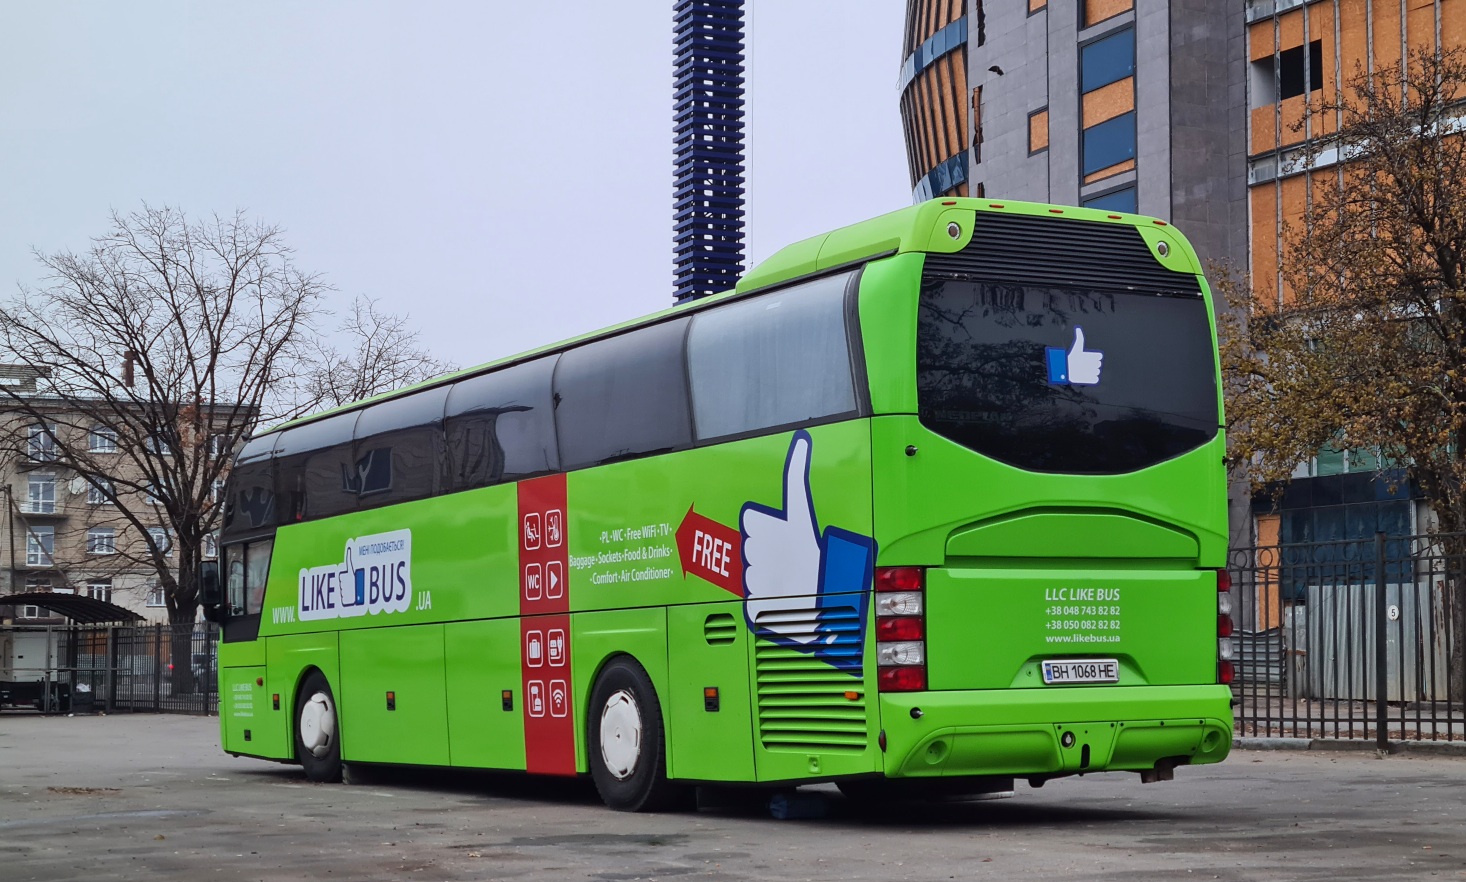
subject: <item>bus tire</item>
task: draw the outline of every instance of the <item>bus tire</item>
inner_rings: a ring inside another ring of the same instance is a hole
[[[604,803],[614,810],[635,812],[670,810],[684,804],[684,789],[667,779],[665,735],[660,705],[654,687],[644,669],[633,659],[623,656],[608,663],[598,676],[592,692],[587,717],[588,762],[596,788]]]
[[[327,679],[318,671],[313,671],[303,680],[297,696],[294,728],[296,757],[309,780],[320,782],[336,782],[342,779],[342,764],[340,746],[340,726],[336,703]]]

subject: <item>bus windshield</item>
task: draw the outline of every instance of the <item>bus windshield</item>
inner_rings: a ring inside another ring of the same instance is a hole
[[[1215,436],[1219,427],[1216,381],[1207,305],[1199,294],[1160,295],[930,278],[920,292],[917,369],[920,422],[932,431],[994,459],[1031,471],[1079,474],[1115,474],[1137,470],[1199,447]]]

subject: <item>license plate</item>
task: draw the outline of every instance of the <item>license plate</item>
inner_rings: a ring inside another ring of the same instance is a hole
[[[1097,683],[1116,683],[1119,679],[1118,661],[1114,659],[1076,659],[1072,660],[1046,660],[1042,662],[1042,673],[1045,684]]]

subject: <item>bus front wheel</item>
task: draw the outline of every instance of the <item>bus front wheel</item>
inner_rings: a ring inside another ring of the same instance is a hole
[[[656,811],[676,808],[682,801],[685,790],[667,779],[665,736],[660,705],[652,683],[643,668],[629,657],[612,660],[601,672],[591,694],[588,717],[589,766],[598,792],[607,806],[619,811]]]
[[[342,779],[342,767],[340,744],[340,729],[336,705],[328,681],[319,671],[312,671],[302,682],[296,704],[295,746],[297,759],[302,766],[309,780],[321,782],[334,782]]]

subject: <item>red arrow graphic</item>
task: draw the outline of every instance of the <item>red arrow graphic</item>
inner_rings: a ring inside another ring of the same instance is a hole
[[[691,573],[739,597],[743,596],[741,535],[738,531],[697,513],[691,507],[675,534],[684,575]]]

